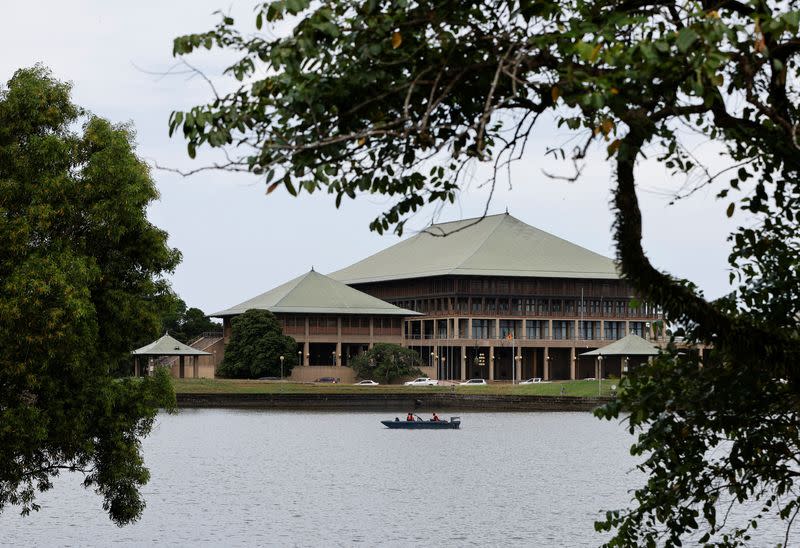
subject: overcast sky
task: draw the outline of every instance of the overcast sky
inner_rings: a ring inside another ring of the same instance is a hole
[[[172,39],[179,34],[208,30],[218,20],[213,11],[223,9],[251,27],[254,1],[194,0],[119,2],[76,0],[68,2],[16,2],[5,5],[0,40],[0,80],[4,85],[16,69],[40,62],[50,67],[59,79],[72,81],[74,102],[115,122],[132,122],[137,130],[138,154],[151,162],[190,169],[200,162],[187,159],[183,139],[167,137],[169,112],[207,101],[210,94],[204,81],[177,76],[163,77],[156,74],[173,68]],[[184,178],[161,170],[152,171],[162,198],[147,211],[152,222],[170,233],[170,244],[182,251],[183,261],[172,278],[174,289],[190,305],[211,312],[232,306],[301,274],[313,267],[325,274],[351,264],[398,241],[395,235],[378,236],[369,232],[368,224],[388,202],[367,198],[345,202],[338,211],[328,195],[290,197],[282,189],[267,196],[259,178],[219,172]],[[489,213],[508,211],[520,220],[612,258],[610,196],[611,178],[602,154],[597,152],[578,183],[557,182],[544,176],[541,170],[568,172],[570,167],[545,157],[546,147],[562,144],[566,136],[547,123],[538,129],[524,159],[512,167],[512,189],[505,184],[495,192]],[[645,247],[655,266],[694,281],[712,298],[729,292],[726,237],[733,226],[724,213],[727,203],[716,202],[711,191],[700,191],[692,200],[669,207],[668,189],[676,189],[685,181],[672,178],[652,159],[639,166],[640,196],[644,219]],[[482,172],[477,171],[474,182],[455,203],[437,216],[439,222],[481,215],[488,192],[479,186]],[[216,80],[224,66],[225,57],[207,55],[192,59]],[[421,229],[431,222],[431,212],[424,212],[409,222],[409,229]],[[694,154],[714,164],[712,148],[699,145]]]

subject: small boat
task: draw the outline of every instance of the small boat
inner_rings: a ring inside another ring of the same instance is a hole
[[[382,424],[391,429],[458,429],[460,426],[460,417],[450,417],[450,420],[441,420],[437,421],[429,420],[421,420],[419,419],[414,421],[400,420],[385,420],[381,421]]]

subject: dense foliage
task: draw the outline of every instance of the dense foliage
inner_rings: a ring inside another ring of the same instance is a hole
[[[176,55],[214,46],[240,54],[227,73],[243,83],[236,91],[172,117],[169,126],[186,137],[191,157],[199,146],[230,147],[230,163],[216,167],[263,173],[268,193],[282,185],[292,194],[325,190],[340,199],[375,194],[393,197],[389,209],[372,223],[373,230],[402,229],[407,215],[427,203],[453,201],[480,161],[494,164],[492,186],[506,164],[521,155],[537,121],[554,119],[576,145],[570,155],[555,144],[553,152],[575,165],[577,179],[587,154],[606,154],[614,172],[614,235],[621,272],[642,298],[662,306],[668,322],[684,326],[689,341],[713,345],[718,366],[699,368],[696,354],[669,353],[635,375],[619,400],[600,414],[613,419],[629,408],[628,427],[638,436],[631,451],[642,456],[648,482],[635,492],[633,508],[613,513],[599,527],[615,530],[611,545],[674,545],[696,533],[705,542],[729,545],[744,542],[764,513],[787,520],[787,531],[798,511],[798,420],[800,284],[800,77],[798,73],[800,2],[767,0],[631,1],[599,0],[339,0],[335,1],[279,0],[257,5],[256,26],[284,20],[294,26],[290,36],[243,34],[226,15],[212,31],[176,38]],[[637,160],[646,156],[686,181],[675,198],[702,197],[711,188],[720,200],[720,214],[743,219],[730,238],[731,296],[711,303],[692,284],[654,268],[642,248],[642,220],[636,193]],[[717,144],[725,168],[714,171],[693,155],[691,145],[700,139]],[[750,502],[732,522],[725,519],[729,503]]]
[[[53,477],[66,469],[84,473],[83,484],[99,493],[112,521],[121,525],[138,519],[145,505],[138,489],[150,477],[142,459],[140,441],[151,429],[157,407],[174,405],[174,396],[166,372],[149,379],[114,379],[110,373],[129,363],[133,340],[142,334],[157,336],[161,307],[171,292],[161,275],[175,268],[180,254],[166,246],[167,234],[148,223],[144,209],[158,196],[146,165],[135,155],[132,130],[86,114],[70,102],[70,85],[55,80],[44,67],[18,70],[0,94],[0,341],[0,510],[18,504],[24,513],[37,509],[36,492],[51,489]]]
[[[162,317],[162,333],[167,332],[179,341],[186,343],[200,336],[205,332],[221,332],[222,326],[209,318],[205,314],[201,309],[194,307],[187,308],[186,303],[181,299],[176,296]]]
[[[297,363],[297,343],[292,337],[283,335],[281,324],[270,311],[251,309],[231,320],[231,337],[225,349],[225,356],[217,372],[221,377],[242,378],[281,377],[281,356],[283,356],[283,376],[288,377],[292,369]]]
[[[419,368],[423,364],[419,355],[416,351],[393,344],[378,343],[366,352],[359,355],[351,360],[350,367],[355,371],[357,378],[375,380],[382,383],[388,384],[401,379],[417,377],[422,374]]]

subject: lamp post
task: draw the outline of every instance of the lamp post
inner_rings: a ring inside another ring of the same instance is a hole
[[[598,357],[598,396],[601,396],[602,382],[602,365],[603,357],[601,353]]]
[[[446,367],[446,356],[442,356],[441,358],[442,366],[442,371],[445,376],[448,377]]]
[[[303,364],[302,355],[302,351],[298,351],[298,366],[302,366]]]
[[[336,364],[336,352],[334,351],[332,351],[332,364],[335,368]]]
[[[284,362],[285,358],[282,354],[279,358],[280,359],[281,367],[281,381],[283,381],[284,377]]]

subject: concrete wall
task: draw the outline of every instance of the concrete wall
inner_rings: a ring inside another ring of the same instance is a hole
[[[470,410],[515,411],[589,411],[608,402],[609,398],[595,398],[540,396],[504,396],[439,393],[427,394],[416,391],[412,394],[217,394],[197,394],[183,393],[177,394],[177,405],[182,408],[223,408],[227,407],[297,409],[366,410],[382,410],[390,412],[389,418],[414,410],[418,412],[451,410],[455,412]]]
[[[323,377],[331,377],[340,379],[341,383],[351,384],[357,381],[354,372],[350,367],[318,366],[295,366],[292,370],[290,380],[296,382],[313,382],[317,379]],[[435,367],[429,367],[425,366],[420,368],[424,376],[435,378]]]
[[[296,382],[313,382],[317,379],[323,377],[331,377],[339,379],[341,383],[351,384],[355,382],[355,373],[351,368],[347,367],[325,366],[296,366],[292,368],[290,380]]]

